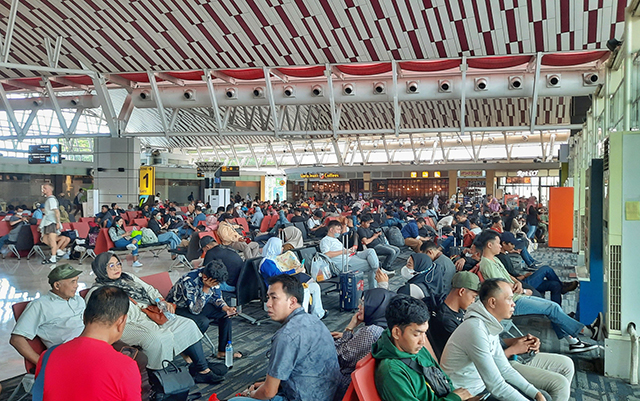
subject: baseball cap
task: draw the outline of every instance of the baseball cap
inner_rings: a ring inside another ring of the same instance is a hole
[[[516,238],[514,234],[508,231],[506,231],[501,234],[501,241],[506,243],[515,244],[516,242]]]
[[[455,273],[452,279],[452,288],[464,288],[475,291],[478,291],[480,287],[480,281],[477,275],[468,271],[461,271]]]
[[[201,238],[200,237],[199,243],[200,247],[200,251],[202,251],[204,247],[213,242],[214,242],[214,238],[211,236],[208,235]]]
[[[63,264],[55,267],[48,275],[49,283],[51,285],[56,282],[62,280],[73,278],[81,274],[83,272],[76,269],[69,264]]]

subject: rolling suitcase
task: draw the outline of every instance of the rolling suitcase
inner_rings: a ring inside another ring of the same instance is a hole
[[[364,274],[360,271],[347,271],[348,263],[348,258],[346,244],[343,244],[342,262],[341,271],[339,275],[339,282],[340,308],[344,311],[352,311],[357,309],[361,297],[364,290]],[[345,235],[343,242],[347,240]]]

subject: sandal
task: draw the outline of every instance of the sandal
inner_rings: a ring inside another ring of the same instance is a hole
[[[234,360],[243,358],[244,356],[244,354],[242,352],[238,351],[234,351],[234,356],[233,354]],[[216,355],[216,359],[221,360],[225,360],[225,356],[224,355],[221,357]]]

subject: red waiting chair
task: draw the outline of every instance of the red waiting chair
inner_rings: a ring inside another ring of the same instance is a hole
[[[17,400],[21,400],[31,393],[31,389],[35,381],[35,375],[36,365],[25,359],[25,366],[27,373],[22,379],[9,398],[10,401],[16,397],[20,389],[23,387],[26,393],[20,398]],[[36,353],[41,354],[46,351],[46,347],[39,337],[36,336],[31,340],[26,339],[28,343]],[[30,301],[23,302],[19,302],[12,305],[12,308],[15,320],[17,321],[26,308]]]
[[[370,353],[357,363],[355,371],[351,373],[352,381],[342,401],[351,401],[355,400],[368,401],[382,401],[377,391],[375,383],[375,373],[376,361]]]

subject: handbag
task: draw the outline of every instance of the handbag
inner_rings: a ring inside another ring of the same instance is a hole
[[[161,325],[165,324],[168,320],[164,313],[160,310],[158,306],[154,305],[150,305],[144,308],[140,308],[141,312],[145,313],[149,318],[157,324]],[[135,305],[139,305],[136,301],[131,298],[130,299]]]
[[[400,360],[407,365],[411,369],[423,376],[429,387],[430,387],[437,397],[444,397],[452,392],[451,385],[448,379],[442,371],[436,366],[425,367],[420,365],[415,359],[405,358]]]
[[[168,360],[162,361],[163,369],[157,370],[149,370],[149,379],[151,386],[154,400],[159,401],[187,401],[190,388],[195,384],[193,379],[189,372],[183,368],[179,368],[172,362]]]

